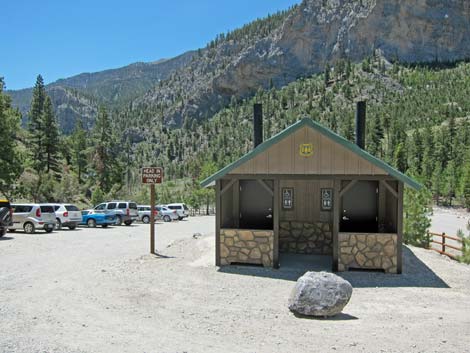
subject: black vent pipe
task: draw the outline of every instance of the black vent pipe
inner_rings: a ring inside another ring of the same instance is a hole
[[[364,101],[359,101],[358,103],[357,101],[356,118],[356,143],[361,149],[365,149],[365,141],[366,119],[366,102]]]
[[[254,104],[254,118],[253,122],[254,126],[254,136],[253,140],[254,144],[254,148],[255,148],[263,142],[263,121],[262,104]]]

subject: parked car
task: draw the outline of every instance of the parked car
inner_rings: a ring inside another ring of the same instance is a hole
[[[27,204],[12,204],[13,212],[13,223],[9,229],[10,231],[23,230],[29,234],[35,233],[35,230],[42,229],[49,233],[54,231],[56,219],[54,209],[51,205]]]
[[[81,211],[82,219],[80,223],[82,225],[86,225],[90,228],[93,228],[99,225],[105,228],[116,223],[116,216],[113,214],[103,212],[105,211],[87,210]]]
[[[12,226],[12,222],[13,210],[9,201],[5,199],[0,199],[0,237],[4,236],[6,233],[8,229],[8,227]]]
[[[166,207],[171,210],[176,210],[178,215],[178,219],[181,220],[184,218],[190,217],[189,216],[189,211],[187,206],[183,203],[174,203],[170,204],[167,204]]]
[[[116,225],[120,225],[123,223],[129,227],[133,222],[138,220],[138,214],[137,205],[135,202],[125,201],[112,201],[99,204],[93,209],[99,211],[103,211],[108,214],[114,214],[116,217]]]
[[[156,210],[157,208],[159,218],[166,222],[170,222],[173,220],[178,220],[179,218],[179,216],[177,210],[172,210],[166,207],[167,206],[161,206],[160,205],[156,206]]]
[[[142,222],[142,223],[146,223],[146,224],[150,222],[150,218],[151,206],[149,205],[139,205],[137,206],[138,212],[138,220]],[[155,210],[155,219],[157,219],[159,217],[158,212],[159,211]]]
[[[59,230],[63,227],[67,227],[71,230],[75,229],[82,220],[82,215],[79,209],[75,205],[69,204],[47,204],[53,207],[56,215],[56,229]]]

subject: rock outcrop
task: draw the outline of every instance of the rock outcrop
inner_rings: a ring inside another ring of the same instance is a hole
[[[352,287],[349,282],[334,274],[325,272],[308,272],[299,278],[292,292],[288,303],[289,309],[293,312],[301,315],[323,317],[335,316],[340,313],[349,301],[352,294]]]
[[[302,77],[323,71],[327,63],[333,64],[338,59],[347,58],[354,62],[361,61],[378,49],[388,61],[412,63],[418,62],[453,61],[470,58],[470,2],[463,0],[379,0],[305,0],[302,4],[293,9],[278,28],[254,42],[249,42],[243,47],[233,41],[223,42],[214,50],[204,52],[202,57],[179,71],[177,80],[147,93],[142,102],[162,102],[171,97],[171,93],[183,89],[183,103],[179,107],[169,106],[165,112],[166,119],[177,125],[186,117],[200,119],[208,116],[228,103],[232,95],[242,98],[252,95],[261,87],[267,88],[271,85],[280,87]],[[210,55],[210,66],[205,58]]]

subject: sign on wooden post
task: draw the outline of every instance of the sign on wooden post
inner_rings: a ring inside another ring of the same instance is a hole
[[[144,167],[141,171],[142,179],[142,183],[150,185],[150,206],[151,210],[150,217],[150,253],[155,255],[155,206],[156,202],[155,197],[155,184],[161,184],[163,180],[163,168],[159,167]]]

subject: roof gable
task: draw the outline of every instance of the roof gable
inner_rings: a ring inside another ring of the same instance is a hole
[[[348,151],[349,155],[365,161],[372,166],[373,170],[379,170],[384,172],[380,174],[389,175],[403,182],[414,189],[420,189],[421,185],[409,177],[395,169],[386,163],[363,150],[353,143],[347,140],[309,118],[304,118],[266,141],[236,161],[228,165],[213,175],[201,182],[202,187],[210,186],[214,181],[232,172],[236,172],[237,168],[241,168],[248,163],[267,150],[295,133],[300,129],[306,127],[310,128],[319,133],[324,138],[328,139],[341,146],[344,150]]]

